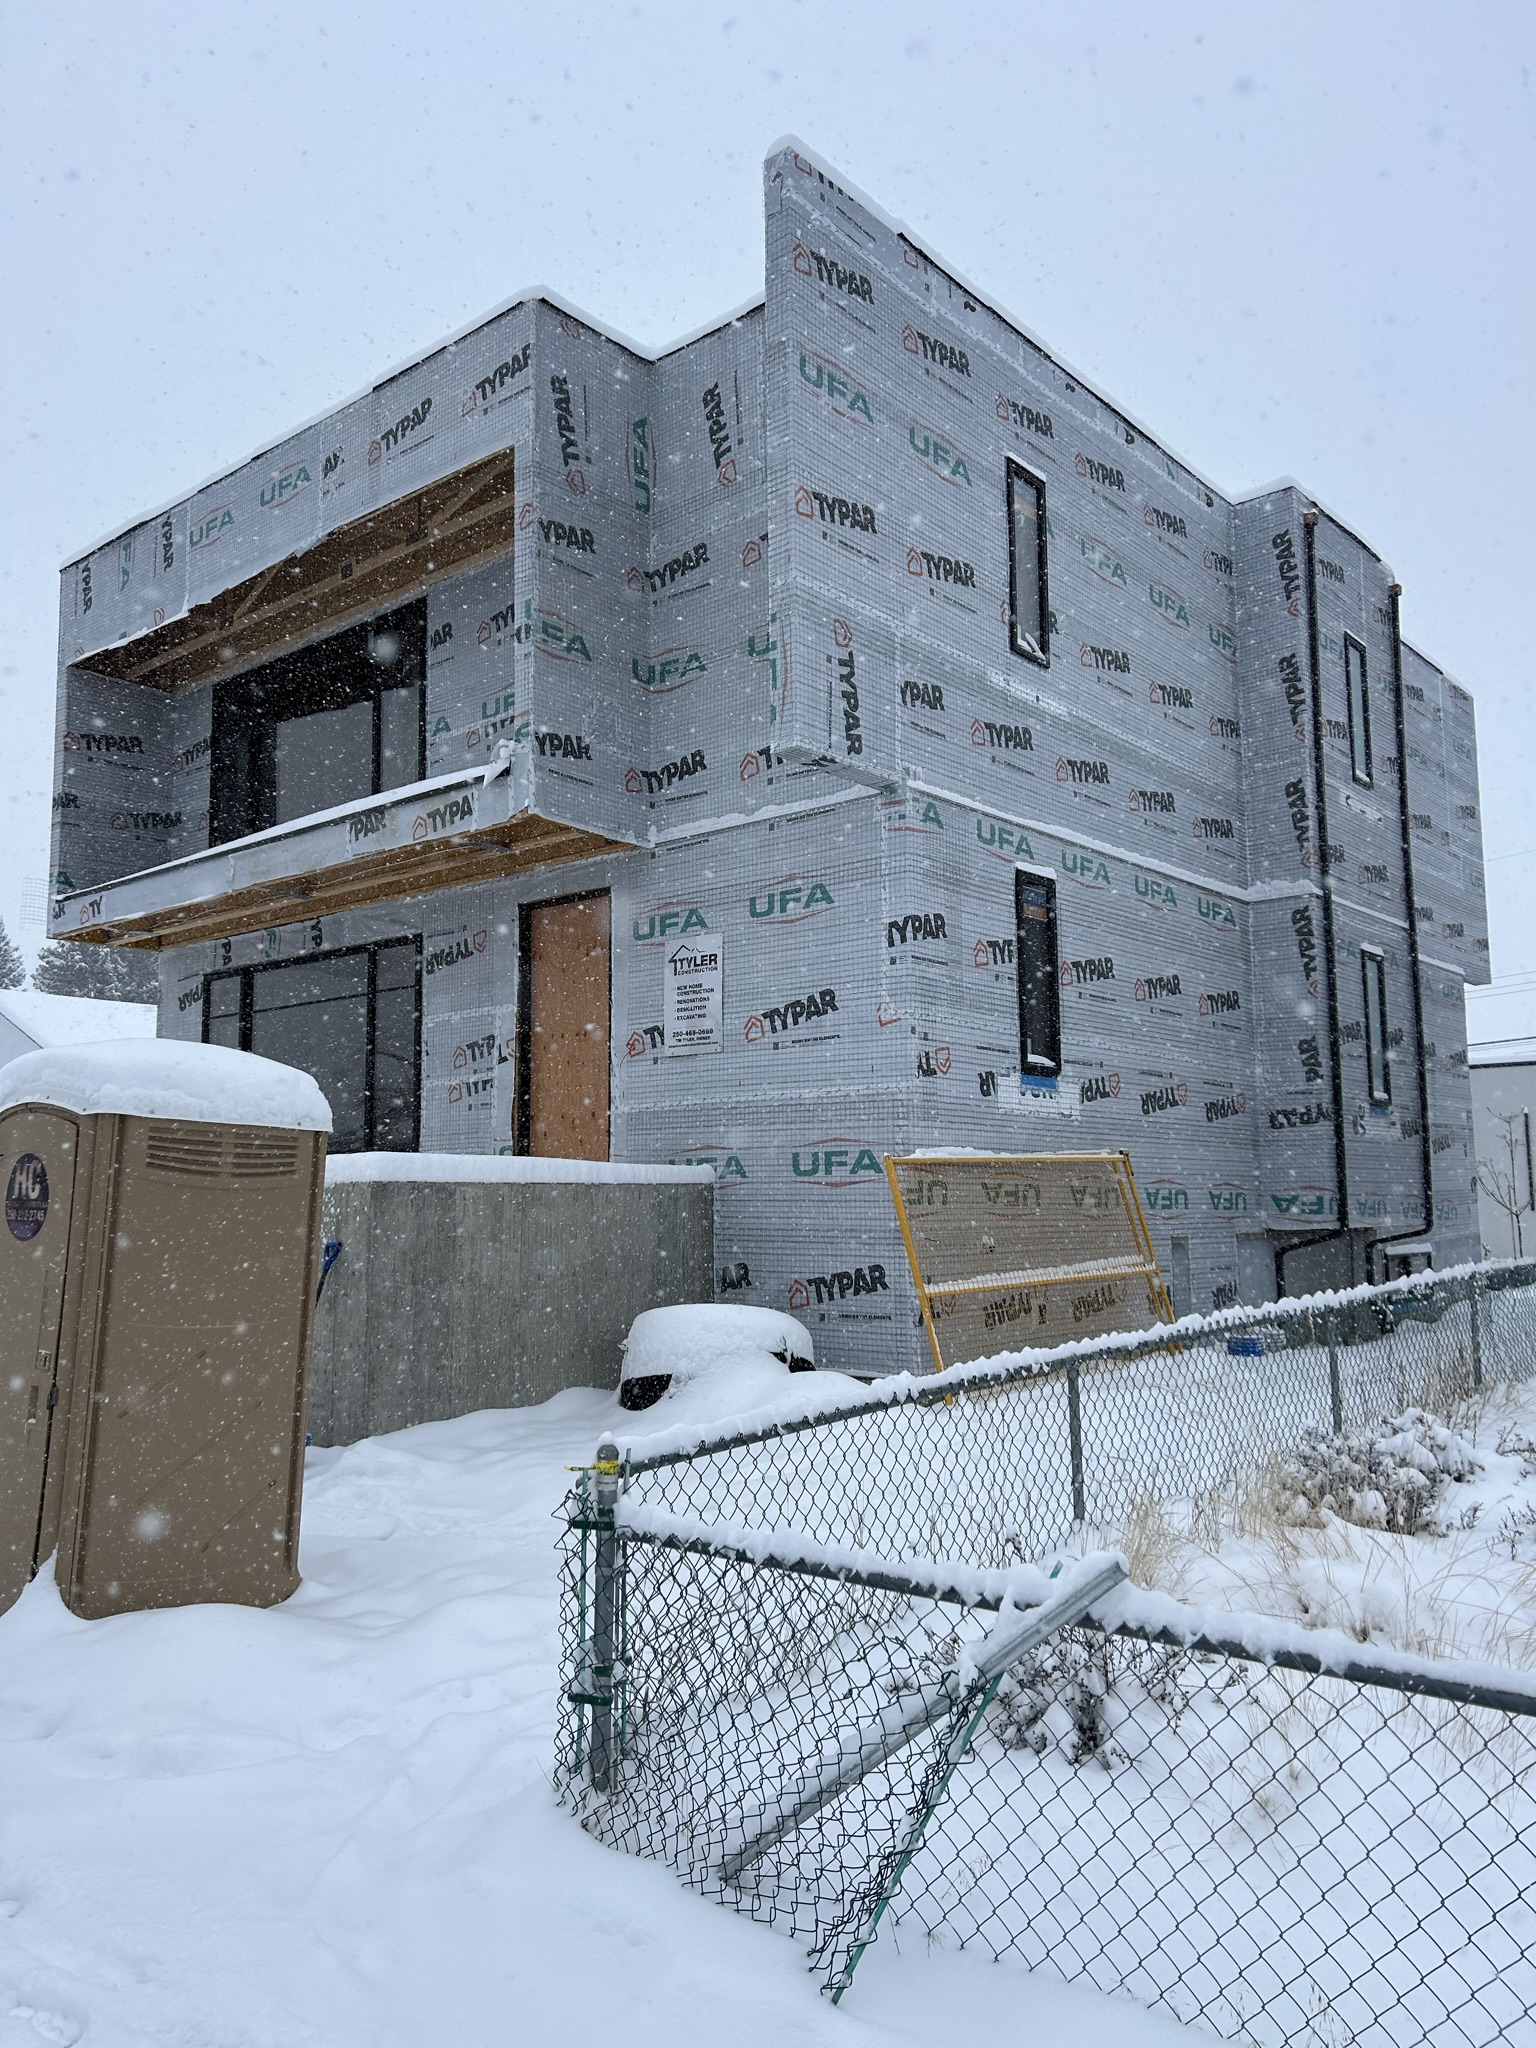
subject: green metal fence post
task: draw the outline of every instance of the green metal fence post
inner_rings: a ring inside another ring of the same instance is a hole
[[[1484,1383],[1482,1312],[1477,1275],[1469,1277],[1468,1290],[1470,1321],[1472,1366],[1472,1381],[1474,1389],[1480,1389]]]

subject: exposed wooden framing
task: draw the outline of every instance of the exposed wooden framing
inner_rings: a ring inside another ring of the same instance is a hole
[[[634,851],[631,845],[526,813],[476,833],[427,845],[402,847],[349,860],[345,864],[237,888],[213,900],[169,907],[57,935],[71,940],[153,950],[242,934],[265,924],[325,916],[387,900],[400,899],[503,876],[543,865],[564,864],[603,854]]]
[[[514,450],[504,450],[358,519],[147,635],[84,658],[79,665],[122,680],[175,690],[247,667],[369,615],[479,562],[510,554],[515,544],[516,514]]]

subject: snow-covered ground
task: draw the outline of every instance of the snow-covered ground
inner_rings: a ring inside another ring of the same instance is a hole
[[[1190,2036],[1165,2017],[965,1955],[929,1955],[895,1931],[871,1952],[840,2009],[823,2001],[794,1942],[685,1891],[665,1869],[604,1850],[555,1805],[548,1780],[555,1710],[556,1512],[569,1473],[622,1416],[612,1395],[566,1393],[540,1409],[484,1414],[309,1456],[299,1592],[275,1611],[204,1607],[83,1622],[66,1613],[46,1576],[0,1622],[0,2048],[493,2048],[608,2036],[631,2048],[838,2043],[853,2048],[1026,2036],[1041,2048],[1165,2048]]]
[[[925,1953],[919,1936],[886,1930],[839,2010],[824,2003],[795,1942],[687,1893],[665,1869],[602,1849],[555,1806],[549,1782],[555,1695],[556,1510],[575,1464],[616,1428],[638,1433],[610,1394],[566,1393],[540,1409],[490,1413],[309,1456],[299,1593],[278,1610],[205,1607],[82,1623],[66,1613],[45,1576],[0,1624],[0,2048],[82,2043],[91,2048],[477,2048],[609,2032],[633,2048],[838,2042],[854,2048],[989,2038],[1082,2048],[1152,2048],[1191,2038],[1168,2018],[969,1955]],[[1126,1533],[1139,1575],[1188,1597],[1351,1626],[1384,1642],[1523,1663],[1536,1621],[1536,1393],[1492,1399],[1462,1423],[1483,1468],[1444,1490],[1438,1537],[1397,1537],[1339,1522],[1292,1529],[1277,1511],[1272,1483],[1189,1508],[1145,1513]]]
[[[1196,1604],[1258,1611],[1436,1658],[1466,1658],[1536,1670],[1536,1386],[1491,1390],[1458,1408],[1448,1430],[1426,1417],[1414,1427],[1373,1431],[1377,1464],[1350,1504],[1347,1469],[1333,1472],[1340,1512],[1304,1500],[1281,1458],[1248,1479],[1188,1502],[1144,1504],[1116,1529],[1088,1534],[1088,1547],[1108,1539],[1125,1550],[1134,1579]],[[1369,1478],[1399,1480],[1423,1467],[1423,1534],[1396,1533],[1387,1501]]]

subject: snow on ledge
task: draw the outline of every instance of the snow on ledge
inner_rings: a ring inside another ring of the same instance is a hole
[[[708,1166],[680,1166],[535,1157],[438,1153],[366,1152],[328,1157],[326,1168],[327,1185],[373,1182],[489,1183],[514,1184],[567,1183],[624,1185],[714,1183],[714,1170]]]
[[[0,1112],[22,1104],[43,1104],[85,1115],[116,1114],[171,1120],[331,1132],[331,1107],[310,1074],[254,1054],[219,1046],[151,1038],[46,1048],[19,1056],[0,1069]]]

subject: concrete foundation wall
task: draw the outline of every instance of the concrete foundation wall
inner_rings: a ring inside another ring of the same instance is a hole
[[[713,1184],[708,1175],[656,1180],[469,1182],[365,1179],[326,1186],[324,1233],[345,1247],[327,1281],[315,1322],[309,1426],[314,1443],[330,1445],[490,1407],[530,1405],[572,1386],[617,1386],[621,1342],[634,1316],[648,1307],[713,1299]]]

